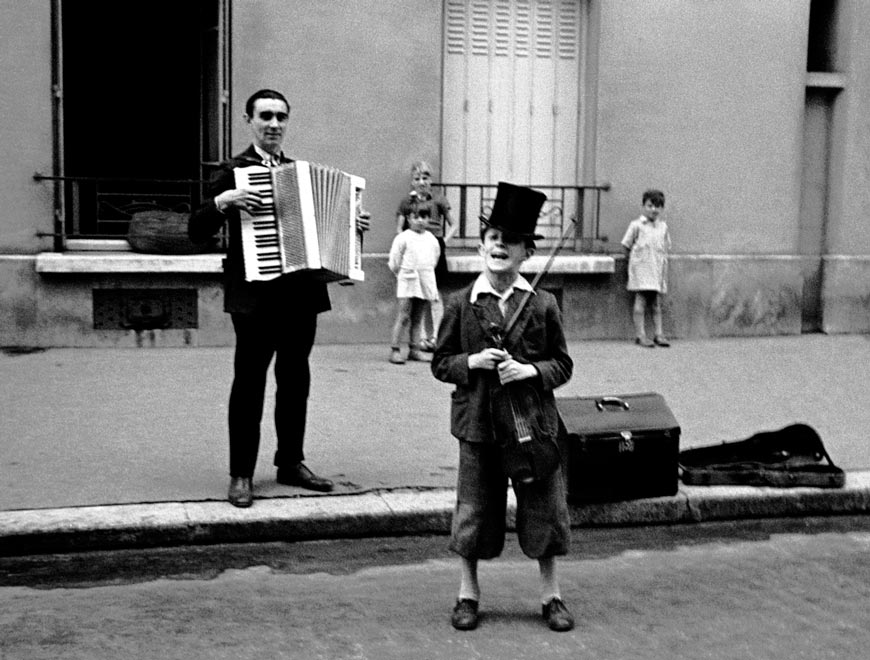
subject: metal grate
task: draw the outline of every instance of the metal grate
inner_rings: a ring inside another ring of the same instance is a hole
[[[93,289],[93,327],[97,330],[141,330],[198,328],[198,300],[197,289],[176,289]]]

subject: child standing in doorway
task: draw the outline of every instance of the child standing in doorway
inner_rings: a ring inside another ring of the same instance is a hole
[[[400,345],[402,335],[409,329],[409,348],[407,360],[427,361],[422,351],[424,316],[429,312],[432,302],[440,300],[435,274],[435,269],[441,253],[438,241],[427,229],[432,214],[429,202],[409,208],[407,217],[408,227],[394,238],[387,263],[397,279],[396,295],[398,300],[397,315],[392,332],[390,362],[394,364],[404,364],[406,360],[401,354]]]
[[[621,242],[628,256],[628,290],[634,292],[633,319],[635,330],[635,341],[638,345],[651,348],[657,346],[666,347],[670,345],[663,332],[662,307],[662,297],[667,293],[668,255],[671,245],[667,224],[661,217],[665,203],[664,192],[650,188],[642,194],[642,212],[639,218],[631,222]],[[647,337],[645,326],[647,309],[651,309],[654,327],[654,335],[652,341]]]
[[[440,194],[432,190],[432,169],[429,163],[421,160],[414,163],[411,168],[411,191],[400,203],[397,213],[397,235],[408,228],[408,217],[412,210],[424,204],[429,205],[430,213],[426,229],[436,238],[440,249],[440,256],[435,268],[436,285],[440,288],[447,273],[445,244],[454,234],[457,228],[452,219],[448,200]],[[429,309],[424,316],[424,335],[420,343],[420,350],[431,352],[434,348],[437,333],[443,314],[443,308],[440,298],[431,302]]]

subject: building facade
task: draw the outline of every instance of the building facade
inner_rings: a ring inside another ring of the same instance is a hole
[[[363,203],[374,219],[364,244],[365,283],[330,288],[334,310],[320,318],[319,342],[387,342],[394,312],[394,281],[386,265],[399,200],[408,190],[410,165],[421,158],[433,164],[462,229],[450,246],[448,292],[471,280],[479,266],[473,252],[478,224],[499,179],[542,188],[550,198],[541,221],[546,236],[529,271],[534,274],[567,228],[569,238],[541,285],[558,293],[570,339],[632,337],[631,300],[625,289],[627,267],[618,243],[648,187],[664,189],[673,243],[665,328],[674,337],[870,332],[870,158],[870,4],[858,0],[411,0],[398,4],[384,0],[204,0],[189,3],[56,0],[0,1],[1,141],[6,155],[0,166],[0,346],[198,346],[231,344],[232,328],[222,309],[220,245],[207,254],[148,254],[132,251],[126,237],[135,212],[151,208],[184,210],[197,203],[212,166],[249,144],[243,105],[247,96],[264,86],[282,90],[293,105],[284,152],[296,158],[330,164],[367,179]]]

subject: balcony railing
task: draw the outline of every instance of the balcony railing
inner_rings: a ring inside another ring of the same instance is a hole
[[[49,176],[36,173],[33,178],[38,181],[54,181],[57,187],[53,232],[40,232],[40,236],[54,237],[54,250],[59,251],[65,250],[67,239],[117,239],[126,237],[130,221],[135,213],[156,208],[183,211],[189,211],[199,205],[202,198],[203,186],[208,182],[198,179],[166,179],[120,178],[115,179],[94,177]]]
[[[604,242],[600,233],[600,207],[601,193],[610,189],[609,183],[587,185],[534,185],[530,187],[544,192],[548,198],[543,207],[537,225],[537,233],[546,237],[538,242],[539,248],[546,248],[555,244],[565,232],[569,223],[573,223],[574,230],[564,245],[565,249],[577,252],[602,252]],[[453,221],[459,224],[451,244],[452,247],[475,247],[479,241],[480,218],[489,216],[495,199],[498,184],[447,183],[440,182],[432,184],[433,189],[446,197],[450,204]]]
[[[55,251],[64,251],[67,239],[114,239],[126,237],[130,220],[135,212],[157,207],[178,210],[189,210],[200,205],[206,181],[198,179],[112,179],[92,177],[49,176],[36,173],[33,178],[38,181],[53,181],[57,186],[53,232],[40,232],[41,236],[53,237]],[[537,243],[542,250],[555,244],[571,223],[574,227],[563,248],[582,253],[607,251],[606,239],[600,235],[600,204],[602,192],[610,189],[609,183],[587,185],[531,185],[548,196],[537,225],[537,232],[546,238]],[[446,183],[433,183],[433,188],[445,196],[451,205],[453,220],[459,225],[450,246],[457,248],[474,248],[478,241],[481,216],[487,217],[491,211],[498,184]],[[220,245],[225,249],[226,241],[222,236]]]

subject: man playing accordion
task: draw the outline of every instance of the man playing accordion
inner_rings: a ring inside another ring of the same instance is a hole
[[[229,403],[230,481],[228,499],[236,507],[249,507],[253,501],[253,476],[257,459],[268,369],[274,356],[276,385],[275,418],[277,449],[274,459],[278,483],[324,492],[332,491],[333,483],[316,475],[305,465],[303,448],[310,380],[309,357],[315,338],[318,314],[331,308],[326,284],[303,270],[285,274],[267,281],[246,282],[240,211],[257,211],[262,198],[257,191],[235,186],[234,168],[261,165],[274,167],[293,162],[282,152],[282,144],[289,121],[290,105],[281,93],[264,88],[247,99],[244,118],[251,129],[252,145],[223,165],[212,178],[204,204],[190,216],[189,235],[194,242],[206,241],[227,225],[229,243],[224,265],[224,310],[231,315],[235,335],[234,374]],[[357,228],[363,232],[369,228],[368,215],[358,212]]]

